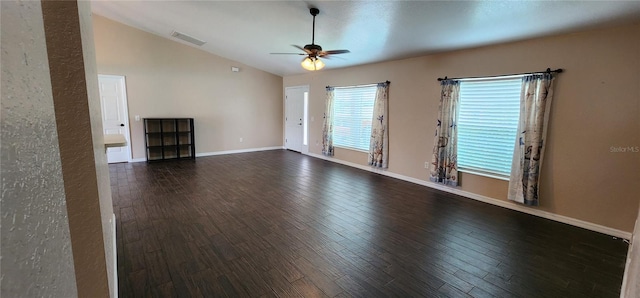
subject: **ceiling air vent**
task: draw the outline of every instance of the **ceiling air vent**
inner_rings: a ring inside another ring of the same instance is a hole
[[[198,46],[201,46],[206,43],[206,42],[190,36],[177,31],[173,31],[171,34],[171,36],[172,36],[190,43],[194,44]]]

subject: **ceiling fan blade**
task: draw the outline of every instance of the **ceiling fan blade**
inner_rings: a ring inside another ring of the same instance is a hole
[[[322,59],[339,60],[348,60],[344,57],[332,55],[325,55],[327,56],[323,56]]]
[[[348,50],[329,50],[327,51],[323,51],[323,54],[326,55],[334,55],[339,54],[350,53],[350,51]]]
[[[336,59],[339,60],[347,60],[343,57],[334,55],[325,55],[323,56],[317,56],[320,57],[323,59],[334,60]]]
[[[271,53],[269,54],[280,55],[306,55],[308,54],[300,53]]]
[[[310,53],[312,52],[304,48],[297,45],[292,45],[292,46],[301,50],[308,54],[312,54]]]

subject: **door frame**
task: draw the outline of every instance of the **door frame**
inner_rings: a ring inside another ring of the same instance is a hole
[[[307,155],[309,154],[309,116],[308,118],[309,112],[308,113],[310,101],[309,94],[309,85],[301,85],[299,86],[293,86],[285,87],[284,93],[283,106],[284,114],[283,120],[283,148],[287,149],[286,148],[286,127],[287,105],[287,98],[286,98],[288,90],[302,89],[303,93],[307,91],[307,104],[305,105],[303,96],[303,101],[302,105],[303,109],[303,131],[301,151],[300,153]],[[307,145],[304,144],[304,137],[305,133],[307,136]],[[304,115],[308,115],[305,119]]]
[[[123,89],[122,90],[122,94],[124,103],[123,108],[124,106],[124,115],[125,113],[124,122],[126,128],[124,135],[128,145],[129,150],[127,156],[127,162],[130,163],[133,161],[132,154],[133,150],[131,142],[131,127],[129,121],[128,103],[126,81],[126,76],[122,75],[116,75],[98,74],[98,83],[100,83],[100,77],[111,78],[120,80],[122,84]],[[102,120],[102,101],[100,97],[101,105],[100,103],[101,109],[101,122]],[[104,127],[102,131],[104,135]],[[98,91],[100,90],[98,87]]]

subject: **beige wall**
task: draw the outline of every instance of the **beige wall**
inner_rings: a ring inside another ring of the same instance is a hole
[[[99,16],[94,16],[94,26],[98,71],[102,74],[125,75],[126,79],[131,133],[134,158],[144,158],[145,154],[142,121],[136,123],[133,116],[150,117],[195,117],[195,130],[196,152],[201,153],[276,146],[282,146],[283,135],[283,104],[282,77],[271,74],[146,32],[141,31]],[[240,72],[231,72],[231,66],[240,67]]]
[[[484,76],[544,70],[548,67],[566,69],[556,81],[544,166],[542,170],[541,199],[538,209],[624,231],[631,231],[636,217],[640,182],[640,153],[612,153],[610,147],[640,146],[640,38],[640,24],[636,24],[602,30],[571,34],[408,59],[285,77],[284,86],[310,85],[310,115],[316,119],[310,126],[310,153],[321,154],[321,133],[325,86],[340,86],[391,81],[389,112],[390,151],[389,172],[428,181],[428,173],[423,163],[430,160],[439,98],[438,77]],[[462,173],[461,178],[462,190],[506,201],[508,182]],[[365,165],[367,155],[338,148],[334,158]]]
[[[113,215],[109,174],[104,146],[100,101],[98,93],[91,14],[89,2],[63,1],[42,1],[50,71],[62,168],[69,220],[78,294],[81,297],[107,297],[116,295],[115,282],[112,275],[114,271],[113,236],[112,219]]]
[[[98,197],[100,212],[100,218],[102,225],[102,233],[104,244],[104,251],[106,264],[109,292],[110,297],[116,297],[118,289],[116,288],[117,280],[114,280],[117,268],[116,267],[115,243],[114,216],[111,189],[110,176],[106,153],[104,146],[101,105],[98,88],[98,84],[95,43],[93,29],[93,18],[90,5],[91,1],[78,1],[79,26],[82,40],[82,49],[86,82],[87,98],[89,110],[90,126],[92,136],[94,163],[97,181]]]

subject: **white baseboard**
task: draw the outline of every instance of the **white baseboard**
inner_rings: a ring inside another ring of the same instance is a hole
[[[118,277],[117,268],[118,270],[117,261],[117,250],[116,223],[116,217],[114,212],[112,218],[113,223],[112,225],[113,231],[112,236],[113,234],[113,284],[114,286],[112,290],[113,290],[112,297],[117,298],[118,298]]]
[[[232,154],[243,153],[252,152],[263,151],[274,150],[283,149],[283,147],[281,146],[276,146],[274,147],[270,147],[250,148],[246,149],[230,150],[224,151],[208,152],[196,153],[196,157],[212,156],[219,155]]]
[[[196,157],[200,157],[220,155],[231,154],[243,153],[252,152],[272,150],[276,150],[283,149],[285,148],[281,146],[276,146],[274,147],[267,147],[253,148],[233,150],[232,150],[209,152],[196,153]],[[133,159],[129,162],[146,162],[146,158],[135,158],[137,159]]]
[[[367,171],[376,173],[398,179],[429,187],[468,198],[498,206],[518,211],[540,217],[571,225],[624,239],[630,239],[632,234],[628,232],[564,216],[536,209],[508,201],[501,200],[465,191],[455,187],[448,186],[395,173],[380,169],[354,163],[333,158],[322,155],[311,153],[306,154],[308,155],[317,158],[345,165]]]

